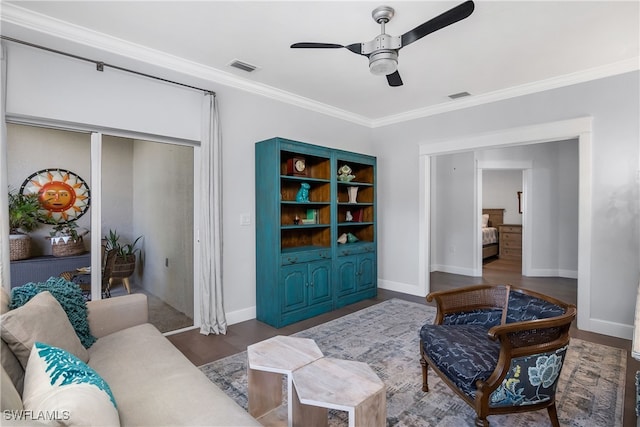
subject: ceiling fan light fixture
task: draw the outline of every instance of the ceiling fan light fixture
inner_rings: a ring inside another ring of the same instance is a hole
[[[393,50],[384,50],[373,53],[369,57],[369,64],[370,72],[375,75],[388,75],[393,73],[397,70],[398,60],[398,55],[397,51]]]

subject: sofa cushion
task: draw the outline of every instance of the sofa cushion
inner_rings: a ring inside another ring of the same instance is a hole
[[[169,425],[201,425],[244,426],[260,425],[247,412],[217,387],[161,334],[156,328],[149,324],[142,324],[102,337],[89,349],[90,359],[89,364],[109,383],[117,402],[122,425],[150,426]]]
[[[489,339],[487,335],[487,328],[481,325],[424,325],[421,329],[420,334],[425,354],[437,367],[443,373],[461,390],[470,397],[474,398],[477,389],[475,381],[488,379],[497,365],[500,349],[500,343]]]
[[[25,304],[32,298],[40,292],[47,291],[59,302],[66,314],[81,342],[86,349],[94,343],[96,339],[91,333],[87,318],[87,305],[85,299],[81,290],[77,284],[68,281],[60,277],[51,277],[44,282],[32,282],[12,289],[9,307],[13,309],[17,308]]]
[[[38,341],[64,349],[72,353],[83,361],[88,361],[88,354],[78,338],[66,314],[58,302],[49,292],[45,291],[38,294],[22,307],[9,311],[0,317],[1,326],[0,331],[1,336],[18,359],[23,368],[26,368],[31,349],[34,342]]]
[[[59,348],[36,342],[33,346],[26,369],[23,399],[24,408],[31,414],[45,417],[45,421],[55,421],[67,426],[86,426],[91,425],[116,426],[120,424],[118,413],[115,400],[107,383],[91,368],[75,356]]]
[[[6,342],[2,339],[0,342],[0,356],[2,367],[6,372],[19,394],[21,395],[23,390],[24,369]]]
[[[9,305],[10,299],[9,294],[5,291],[4,287],[0,287],[0,315],[5,313],[9,311]]]
[[[4,368],[2,368],[2,373],[0,393],[1,406],[0,407],[2,411],[19,411],[23,409],[22,401],[20,395],[14,386],[12,381],[8,374]]]

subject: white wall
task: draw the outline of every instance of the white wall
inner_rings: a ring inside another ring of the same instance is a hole
[[[504,208],[503,223],[508,224],[522,224],[522,215],[519,211],[518,204],[518,192],[522,191],[522,170],[490,170],[484,169],[482,173],[482,208]]]
[[[102,129],[112,128],[193,140],[200,140],[200,113],[202,92],[186,89],[180,89],[173,85],[109,68],[101,72],[97,72],[94,64],[12,43],[7,43],[8,59],[7,114],[14,117],[38,117],[62,122],[83,123]]]
[[[532,164],[530,182],[531,197],[528,212],[532,230],[526,235],[530,238],[531,262],[529,276],[555,276],[577,278],[578,262],[578,171],[579,167],[578,154],[578,144],[576,140],[570,140],[490,150],[477,151],[477,160],[495,163],[502,161],[527,162]],[[517,200],[515,191],[511,189],[512,205],[508,211],[516,211],[514,216],[523,217],[517,214]],[[505,215],[505,223],[509,223],[510,216]],[[521,186],[522,173],[518,172]]]
[[[593,216],[591,266],[591,324],[604,328],[609,324],[631,328],[633,317],[638,278],[639,241],[638,236],[638,192],[640,92],[638,71],[621,75],[433,116],[376,129],[373,135],[375,153],[381,162],[405,166],[404,174],[387,174],[385,184],[380,187],[380,211],[384,219],[379,246],[379,262],[380,280],[398,283],[408,277],[405,288],[414,288],[418,292],[417,273],[411,274],[407,270],[418,272],[421,264],[429,261],[418,259],[417,251],[400,260],[396,254],[408,247],[417,247],[419,237],[415,232],[419,219],[418,149],[420,145],[440,142],[447,139],[481,134],[500,130],[587,116],[593,116],[592,165],[593,186],[592,208]],[[403,221],[396,221],[390,214],[398,209],[392,202],[404,199],[403,210]],[[391,236],[404,236],[404,239],[392,239]]]
[[[432,207],[431,230],[432,234],[431,251],[431,271],[442,271],[456,274],[473,275],[474,251],[473,243],[474,221],[479,221],[475,216],[474,204],[475,184],[475,160],[473,152],[438,156],[432,163],[434,172],[431,191],[434,196],[432,200]],[[385,204],[380,202],[381,207]]]
[[[49,168],[60,168],[72,171],[84,179],[91,190],[92,186],[90,170],[90,138],[88,134],[9,124],[7,128],[7,169],[9,187],[13,190],[18,191],[24,180],[37,171]],[[31,233],[32,239],[32,256],[51,255],[51,246],[48,238],[53,226],[44,224],[39,228]],[[90,230],[90,209],[76,221],[80,230]],[[87,251],[90,247],[93,232],[83,238]]]
[[[223,186],[223,227],[224,249],[223,267],[224,277],[224,303],[230,323],[255,317],[255,182],[254,143],[275,136],[335,148],[340,148],[372,155],[370,143],[371,130],[357,125],[237,90],[223,87],[216,90],[220,105],[220,119],[222,124],[224,177]],[[240,226],[240,214],[251,214],[252,226]]]
[[[54,123],[71,122],[84,123],[109,133],[109,128],[197,141],[200,137],[202,93],[161,83],[147,81],[136,76],[128,78],[126,74],[112,72],[104,74],[95,71],[92,65],[17,45],[9,44],[8,116],[12,118],[33,117],[48,119]],[[234,323],[255,317],[255,236],[254,225],[240,226],[240,215],[248,213],[255,219],[254,182],[254,143],[274,136],[279,136],[320,145],[371,154],[371,129],[228,87],[216,87],[209,82],[189,81],[188,77],[172,76],[177,80],[215,90],[218,98],[223,139],[223,248],[224,301],[228,323]],[[162,75],[162,70],[147,69],[146,72]]]
[[[102,207],[102,218],[101,230],[97,232],[100,237],[108,235],[109,230],[115,230],[121,237],[120,242],[129,242],[134,232],[132,221],[133,216],[134,194],[132,185],[133,179],[133,139],[121,138],[104,135],[102,151],[102,181],[101,185],[103,202]]]
[[[193,166],[193,147],[134,140],[131,160],[132,180],[126,184],[134,195],[132,215],[130,219],[133,234],[123,235],[129,243],[139,236],[144,236],[138,244],[142,249],[144,275],[139,269],[136,276],[139,284],[145,289],[193,319],[193,228],[194,193]]]
[[[252,227],[240,226],[239,214],[254,212],[253,143],[269,137],[278,136],[377,155],[378,159],[379,231],[379,279],[382,286],[399,287],[406,291],[418,288],[419,271],[428,260],[418,259],[418,218],[420,195],[418,147],[446,139],[585,116],[593,116],[593,221],[591,263],[591,319],[599,324],[632,325],[640,255],[638,226],[639,115],[639,72],[625,74],[382,127],[373,130],[227,87],[212,87],[219,96],[224,149],[224,298],[230,322],[243,319],[255,312],[255,234]],[[102,74],[98,77],[73,72],[50,54],[28,53],[22,65],[16,63],[15,47],[9,53],[8,114],[44,116],[54,119],[100,121],[103,126],[126,126],[135,130],[198,140],[201,93],[166,95],[164,87],[151,87],[137,79],[123,79],[121,75]],[[86,83],[84,96],[69,93],[65,86]],[[123,102],[130,94],[146,99],[145,106]],[[96,88],[110,88],[115,91],[103,90],[97,94]]]

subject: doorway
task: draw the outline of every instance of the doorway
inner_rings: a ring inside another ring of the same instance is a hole
[[[178,330],[192,326],[194,314],[193,241],[194,181],[193,176],[194,148],[190,146],[103,135],[102,146],[101,227],[105,236],[111,231],[117,231],[124,243],[132,243],[139,238],[137,247],[140,251],[132,281],[132,291],[147,294],[149,309],[149,321],[163,333]],[[112,296],[127,293],[124,285],[113,289]]]
[[[194,231],[194,168],[196,149],[193,145],[154,141],[64,129],[9,123],[7,129],[8,178],[10,186],[19,189],[22,183],[32,172],[52,168],[69,170],[83,179],[90,190],[90,206],[86,214],[77,219],[78,228],[84,235],[84,252],[80,256],[54,258],[48,238],[52,225],[44,225],[31,233],[34,246],[32,256],[50,263],[52,268],[43,273],[27,267],[19,270],[25,274],[16,274],[16,263],[11,262],[11,275],[12,287],[31,281],[40,282],[69,270],[92,266],[91,273],[81,281],[90,288],[86,297],[101,298],[101,239],[112,231],[117,232],[122,244],[133,243],[138,236],[142,236],[137,245],[135,271],[128,281],[131,292],[146,293],[149,305],[149,321],[163,333],[194,326]],[[111,290],[112,298],[128,292],[122,281],[115,281]],[[47,276],[33,276],[37,272]]]
[[[488,251],[489,256],[485,257],[485,250],[482,251],[481,269],[482,277],[495,271],[508,272],[512,274],[524,274],[522,261],[525,257],[522,235],[523,216],[522,201],[524,177],[522,169],[511,169],[507,163],[502,167],[495,165],[491,168],[481,168],[479,163],[478,168],[479,178],[478,183],[479,199],[481,203],[482,213],[485,209],[498,210],[501,214],[502,220],[500,224],[488,223],[486,231],[483,224],[481,243],[484,248],[486,242],[489,248],[495,248],[495,251]],[[508,250],[500,251],[501,243],[508,246]]]
[[[578,293],[578,327],[589,331],[590,311],[590,275],[588,270],[591,257],[592,202],[591,191],[592,176],[591,171],[591,153],[592,117],[581,118],[524,127],[501,130],[487,134],[457,138],[420,145],[420,186],[421,190],[419,208],[420,235],[426,237],[419,241],[420,273],[420,286],[425,295],[429,292],[431,248],[431,193],[432,157],[442,154],[459,153],[482,149],[512,147],[523,145],[574,139],[578,140],[578,216],[577,220],[578,240],[578,269],[577,273]],[[475,189],[472,197],[476,216],[480,211],[480,204]],[[480,221],[472,221],[474,225],[474,235],[479,235]],[[524,194],[525,210],[530,195]],[[480,251],[479,243],[475,250]]]

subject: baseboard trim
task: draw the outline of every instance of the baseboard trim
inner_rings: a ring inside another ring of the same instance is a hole
[[[590,318],[588,331],[605,335],[631,340],[633,336],[634,326],[630,325],[598,319]]]
[[[227,324],[230,325],[236,324],[245,321],[249,320],[256,319],[257,315],[256,314],[256,307],[252,306],[247,308],[229,312],[225,313],[226,315]]]
[[[466,276],[477,277],[476,270],[472,268],[468,268],[446,265],[431,265],[431,272],[435,272],[435,271],[453,274],[463,275]]]
[[[378,279],[378,287],[382,289],[398,292],[410,295],[425,297],[426,295],[418,286],[406,283],[390,281],[388,280]]]
[[[574,279],[578,279],[578,272],[574,270],[554,269],[530,269],[527,275],[529,277],[558,277]]]

